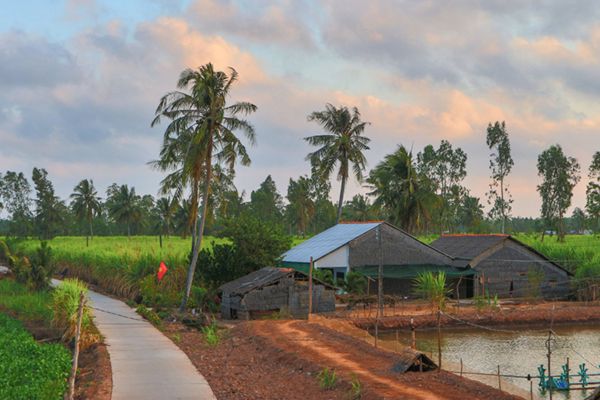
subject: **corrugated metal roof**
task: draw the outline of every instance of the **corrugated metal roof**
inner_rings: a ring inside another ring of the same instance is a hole
[[[475,234],[470,234],[466,235],[444,235],[430,244],[433,247],[453,257],[457,257],[471,260],[490,248],[507,239],[510,236],[506,235],[483,234],[481,235]]]
[[[340,223],[322,232],[308,240],[296,246],[283,254],[283,262],[295,262],[306,263],[310,262],[310,256],[315,261],[334,251],[360,236],[382,224],[384,222],[370,222],[366,223]]]

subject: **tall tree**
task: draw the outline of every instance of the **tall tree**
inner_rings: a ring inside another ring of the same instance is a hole
[[[47,171],[44,169],[33,168],[32,176],[36,193],[35,205],[36,203],[35,226],[41,240],[51,239],[58,231],[62,222],[63,213],[61,213],[62,207],[60,206],[62,202],[55,194],[54,188],[52,183],[48,177]]]
[[[375,197],[374,205],[384,210],[390,220],[407,231],[414,232],[422,230],[430,218],[430,212],[437,200],[436,196],[433,192],[432,183],[426,175],[418,171],[412,152],[408,150],[403,146],[399,146],[394,153],[386,155],[383,161],[378,164],[370,173],[367,181],[371,189],[369,195]]]
[[[283,216],[283,202],[282,197],[278,192],[275,183],[269,174],[257,190],[251,192],[249,205],[252,213],[261,220],[274,224],[280,224]]]
[[[185,291],[180,309],[185,309],[191,288],[196,265],[203,238],[211,187],[213,162],[225,163],[230,171],[234,170],[235,161],[239,158],[243,165],[250,165],[250,159],[244,145],[234,132],[241,131],[252,144],[255,139],[254,129],[250,123],[238,117],[256,111],[257,107],[249,102],[239,102],[227,106],[227,97],[239,74],[231,67],[229,73],[216,71],[210,62],[196,70],[187,69],[182,72],[177,84],[178,90],[169,93],[162,97],[156,110],[152,126],[159,124],[164,117],[170,120],[165,132],[159,160],[153,162],[154,167],[169,173],[162,183],[162,190],[164,194],[172,192],[178,201],[187,188],[191,193],[191,216],[194,223],[192,231],[193,244]],[[201,203],[202,213],[197,212]]]
[[[89,246],[89,238],[93,239],[94,234],[93,225],[93,218],[101,213],[101,199],[98,195],[96,188],[94,187],[93,180],[83,179],[74,187],[73,192],[70,196],[71,200],[71,207],[77,218],[81,221],[87,222],[88,226],[88,230],[86,234],[86,246]]]
[[[479,198],[469,195],[469,193],[465,193],[461,200],[462,202],[459,215],[460,223],[467,232],[477,233],[481,231],[481,226],[484,220],[484,211]]]
[[[0,187],[0,196],[3,200],[4,206],[10,220],[9,229],[9,234],[20,236],[24,236],[28,234],[30,229],[32,215],[30,210],[31,202],[30,195],[31,191],[31,187],[27,179],[22,172],[7,171],[4,176],[3,183]]]
[[[339,168],[336,175],[341,182],[336,223],[340,220],[342,211],[345,187],[349,176],[351,167],[356,179],[361,183],[366,165],[365,151],[369,149],[370,138],[362,135],[369,122],[361,121],[359,110],[355,107],[350,111],[345,105],[338,108],[327,103],[324,111],[315,111],[308,116],[308,121],[316,121],[328,134],[317,135],[304,138],[309,144],[319,147],[315,152],[309,153],[307,157],[320,175],[328,180],[339,162]]]
[[[596,232],[600,227],[600,151],[597,151],[594,155],[588,173],[589,181],[586,190],[586,209],[591,219],[593,218]]]
[[[426,146],[422,152],[418,153],[417,157],[418,161],[418,170],[432,181],[441,199],[437,214],[440,231],[452,231],[452,227],[451,222],[456,220],[456,213],[459,208],[452,206],[457,203],[453,200],[458,192],[462,190],[461,184],[466,175],[466,168],[467,154],[460,148],[454,149],[448,141],[442,140],[437,150],[431,145]]]
[[[552,145],[538,156],[537,168],[539,176],[543,178],[543,182],[536,187],[542,199],[541,214],[547,223],[557,228],[558,232],[557,237],[559,241],[564,241],[565,230],[564,227],[564,216],[571,203],[574,186],[580,181],[580,166],[576,159],[565,155],[560,145]]]
[[[497,120],[494,125],[488,124],[486,140],[487,145],[492,152],[490,155],[490,162],[491,178],[490,189],[488,193],[488,203],[492,206],[489,212],[490,218],[501,220],[502,233],[505,233],[507,219],[509,218],[512,209],[511,205],[513,201],[507,184],[505,183],[505,179],[511,171],[514,164],[511,154],[510,140],[507,132],[505,122],[499,123]]]
[[[315,205],[311,191],[311,180],[305,176],[301,176],[295,181],[290,177],[287,194],[287,198],[289,203],[287,209],[288,218],[296,233],[301,235],[305,235],[310,221],[313,217],[315,212]]]
[[[571,224],[576,233],[582,234],[586,228],[587,217],[584,211],[580,207],[575,207],[572,213],[571,220]]]
[[[140,208],[141,197],[136,194],[134,187],[129,188],[126,184],[119,186],[113,184],[107,191],[107,205],[110,216],[118,223],[126,225],[127,231],[127,236],[131,237],[131,229],[132,225],[141,219],[141,206]]]
[[[367,197],[360,194],[356,194],[350,201],[347,201],[344,207],[344,213],[345,217],[349,220],[356,221],[368,221],[374,218],[374,211],[372,205]]]
[[[156,201],[154,211],[154,217],[156,221],[156,226],[158,230],[159,234],[159,243],[161,248],[163,247],[163,243],[162,236],[165,235],[169,236],[170,235],[173,224],[174,215],[177,204],[171,198],[165,197],[161,197]]]

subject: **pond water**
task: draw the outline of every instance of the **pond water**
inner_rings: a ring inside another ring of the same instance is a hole
[[[547,354],[546,343],[549,331],[524,329],[514,333],[467,329],[443,329],[442,334],[442,365],[445,370],[459,371],[461,357],[463,361],[463,371],[471,372],[497,373],[499,365],[501,374],[538,376],[538,368],[542,363],[547,369]],[[560,374],[562,365],[566,363],[568,356],[572,376],[578,373],[580,364],[585,363],[589,373],[600,373],[600,326],[581,325],[577,326],[556,326],[554,330],[556,334],[552,347],[552,376]],[[437,347],[437,330],[417,330],[417,348],[427,354],[437,363],[438,358]],[[527,379],[517,378],[503,378],[506,387],[514,386],[524,391],[518,394],[529,396],[530,384]],[[593,390],[579,391],[553,392],[553,399],[585,399]],[[397,348],[396,331],[388,331],[380,334],[381,346],[392,349]],[[470,378],[480,380],[497,387],[498,381],[496,377],[479,377],[471,375],[464,375]],[[535,398],[549,398],[548,394],[540,392],[538,388],[539,379],[532,379]],[[400,330],[397,335],[403,344],[410,344],[410,332]],[[600,382],[600,376],[590,376],[589,382]],[[579,382],[579,377],[573,377],[570,382]]]

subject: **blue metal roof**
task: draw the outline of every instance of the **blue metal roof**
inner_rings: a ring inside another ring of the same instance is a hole
[[[309,263],[312,256],[315,261],[334,251],[381,224],[383,222],[373,222],[371,223],[344,223],[338,224],[322,232],[308,240],[294,247],[283,254],[283,262],[290,262]]]

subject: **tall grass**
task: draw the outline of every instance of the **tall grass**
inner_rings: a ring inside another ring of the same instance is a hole
[[[51,300],[51,295],[49,291],[30,291],[25,285],[17,283],[16,281],[8,279],[0,279],[0,307],[13,312],[18,315],[22,319],[35,321],[40,320],[50,324],[52,317],[52,311],[49,305]]]
[[[435,273],[429,271],[424,273],[420,273],[414,280],[414,290],[416,294],[431,302],[432,310],[443,310],[445,306],[445,303],[450,291],[446,286],[446,274],[442,271]]]

